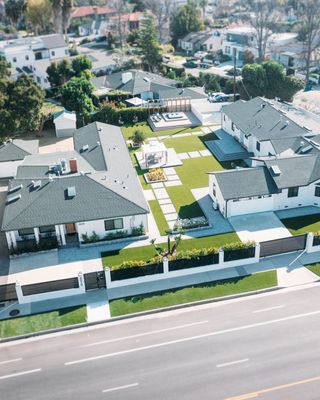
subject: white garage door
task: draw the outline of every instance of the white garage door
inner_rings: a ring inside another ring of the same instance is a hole
[[[232,201],[228,202],[228,217],[247,214],[262,212],[271,211],[273,210],[273,197],[265,197],[267,198],[254,199],[250,200]]]

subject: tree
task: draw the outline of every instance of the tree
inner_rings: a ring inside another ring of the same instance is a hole
[[[5,3],[5,12],[8,17],[11,21],[12,24],[16,26],[24,11],[26,6],[25,0],[6,0]]]
[[[144,63],[148,66],[148,70],[152,72],[159,69],[162,59],[161,53],[161,49],[159,44],[158,37],[156,29],[153,18],[150,16],[145,15],[145,17],[142,22],[141,26],[140,35],[140,45],[144,59]]]
[[[253,64],[255,60],[255,56],[254,55],[250,50],[246,49],[243,54],[243,64]]]
[[[62,33],[62,0],[50,0],[52,4],[53,16],[54,27],[55,33]]]
[[[207,0],[199,0],[199,6],[201,7],[202,11],[202,18],[205,19],[206,13],[206,8],[208,5],[209,1]]]
[[[10,76],[10,70],[11,64],[8,62],[6,60],[4,56],[0,56],[0,79],[7,78]]]
[[[148,0],[147,4],[150,9],[155,17],[157,22],[157,27],[159,34],[159,39],[161,43],[163,42],[164,38],[163,36],[165,28],[166,23],[168,22],[172,6],[172,0]]]
[[[299,40],[303,42],[304,48],[305,69],[306,73],[306,81],[308,84],[310,74],[311,62],[312,56],[316,48],[318,48],[320,44],[320,9],[318,0],[303,0],[300,2],[300,6],[302,22],[299,33]]]
[[[61,20],[62,26],[62,31],[66,36],[70,24],[71,14],[73,6],[73,0],[63,0],[62,3],[62,22]]]
[[[130,138],[135,145],[141,146],[146,138],[146,137],[145,133],[141,130],[138,129],[134,131],[134,133]]]
[[[27,5],[25,16],[27,21],[31,23],[35,35],[38,35],[40,33],[47,33],[50,26],[49,22],[52,17],[52,5],[50,0],[28,0]]]
[[[192,0],[188,0],[187,4],[177,9],[172,15],[170,23],[170,28],[172,39],[172,44],[176,47],[180,38],[182,38],[191,32],[197,32],[203,29],[204,25],[200,17],[200,12],[199,8],[196,3]]]
[[[304,87],[304,82],[300,79],[293,76],[286,76],[284,67],[278,63],[273,61],[269,61],[262,64],[249,64],[245,65],[242,71],[242,78],[243,86],[239,85],[239,91],[242,92],[243,97],[250,97],[263,96],[272,99],[276,97],[286,101],[292,101],[294,95]]]
[[[21,75],[15,80],[0,80],[0,127],[2,132],[6,134],[11,133],[21,133],[38,130],[41,124],[42,116],[41,111],[44,100],[44,93],[41,88],[37,85],[31,77],[25,75]]]
[[[255,33],[255,37],[257,42],[258,52],[258,63],[264,62],[266,50],[268,42],[272,34],[271,26],[277,21],[279,13],[279,7],[280,5],[279,0],[249,0],[248,3],[250,8],[251,14],[250,23]]]
[[[88,70],[90,71],[92,67],[92,61],[85,55],[82,55],[78,56],[72,60],[72,68],[76,76],[80,76],[84,71]]]
[[[63,60],[59,62],[54,62],[50,64],[46,71],[48,76],[48,79],[52,87],[58,87],[62,85],[68,81],[74,74],[70,62],[66,59]]]
[[[92,99],[92,93],[94,88],[91,82],[83,75],[79,77],[73,77],[70,81],[63,85],[60,91],[62,104],[67,110],[76,112],[78,119],[83,121],[94,109],[94,105]]]

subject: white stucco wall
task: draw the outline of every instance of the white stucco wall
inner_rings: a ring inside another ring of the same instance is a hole
[[[227,217],[231,217],[234,216],[254,213],[261,212],[273,211],[274,203],[273,196],[267,197],[262,197],[260,198],[256,197],[249,199],[240,199],[239,201],[229,200],[227,207]]]
[[[75,116],[73,120],[68,117],[64,117],[63,115],[55,119],[54,121],[56,133],[56,136],[60,138],[61,137],[71,137],[73,134],[73,132],[76,128],[76,118]]]
[[[81,222],[76,224],[76,228],[80,239],[82,234],[86,234],[91,235],[94,231],[102,238],[108,234],[118,230],[110,230],[106,231],[105,229],[104,220],[97,220],[95,221],[91,221]],[[143,214],[141,215],[123,217],[123,228],[120,230],[127,230],[130,234],[132,227],[139,227],[141,222],[145,228],[146,233],[148,229],[147,220],[147,215]]]
[[[0,163],[0,178],[7,178],[14,177],[16,174],[18,166],[22,164],[23,160],[18,160],[20,161],[12,161],[4,162]]]

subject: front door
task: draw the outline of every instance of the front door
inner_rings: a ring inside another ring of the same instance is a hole
[[[71,224],[66,224],[65,227],[66,227],[66,231],[67,235],[75,234],[76,232],[76,228],[74,223],[69,223]]]

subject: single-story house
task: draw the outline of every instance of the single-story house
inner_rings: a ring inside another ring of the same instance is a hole
[[[62,110],[60,111],[55,113],[53,117],[53,121],[55,126],[56,136],[59,138],[72,137],[76,129],[76,113],[74,112],[70,112],[66,110]]]
[[[222,128],[228,133],[253,155],[249,160],[252,167],[219,172],[209,172],[209,193],[213,201],[214,208],[219,209],[226,218],[233,216],[258,212],[273,211],[306,206],[320,206],[320,125],[317,116],[312,117],[309,112],[303,119],[303,111],[297,108],[296,113],[291,105],[278,105],[260,98],[256,98],[246,102],[241,101],[222,107]],[[308,121],[310,126],[306,127]]]
[[[0,178],[10,178],[15,176],[17,171],[18,166],[21,165],[25,157],[29,155],[38,153],[39,145],[39,140],[27,140],[13,139],[15,140],[10,140],[0,145]]]
[[[186,51],[192,53],[199,51],[217,51],[221,49],[222,41],[220,32],[214,31],[202,31],[200,32],[192,32],[185,36],[185,37],[178,40],[178,45],[181,49]]]
[[[139,229],[144,232],[148,231],[147,217],[149,209],[125,142],[120,129],[116,126],[95,122],[79,129],[74,134],[74,151],[43,154],[27,157],[25,161],[19,168],[17,177],[10,181],[3,217],[2,228],[6,235],[9,249],[16,249],[20,243],[31,240],[40,245],[49,237],[54,237],[61,246],[71,243],[84,242],[88,238],[113,240],[114,235],[129,236]]]

